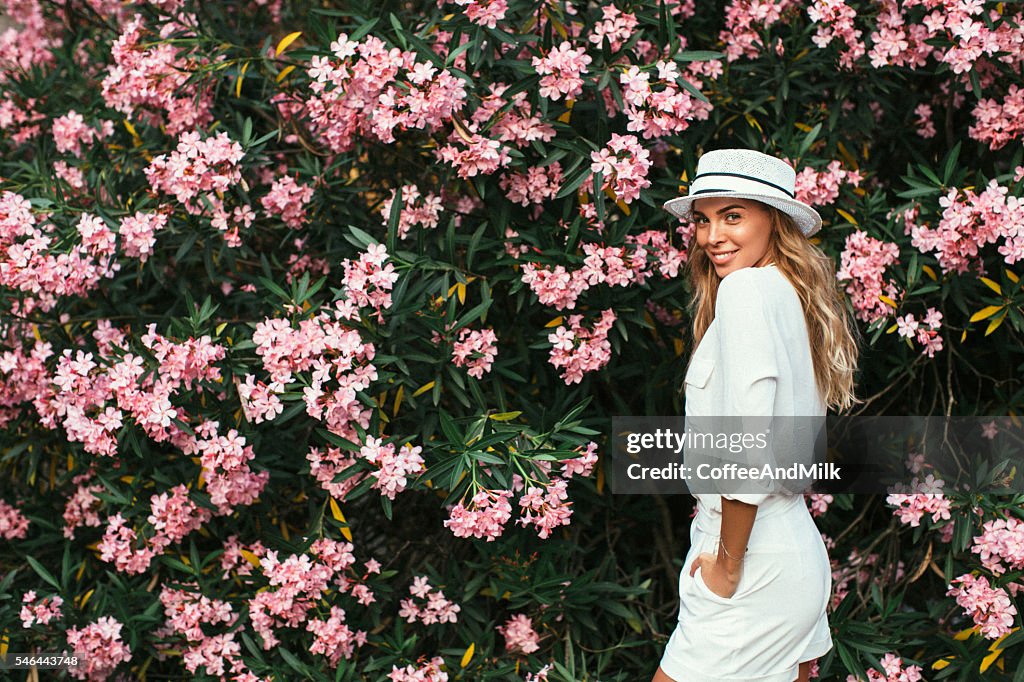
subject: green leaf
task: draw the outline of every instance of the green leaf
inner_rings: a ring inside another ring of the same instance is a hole
[[[46,582],[54,587],[56,589],[60,591],[61,587],[56,579],[40,562],[28,554],[25,558],[34,571]]]

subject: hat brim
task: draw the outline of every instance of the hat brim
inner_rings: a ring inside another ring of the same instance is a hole
[[[756,200],[774,207],[790,216],[804,235],[810,237],[821,229],[822,219],[816,210],[807,204],[794,199],[760,194],[730,191],[720,191],[680,197],[668,201],[662,206],[668,212],[682,219],[689,219],[692,203],[698,199],[728,197]]]

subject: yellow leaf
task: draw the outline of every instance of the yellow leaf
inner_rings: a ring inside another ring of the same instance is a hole
[[[933,281],[937,281],[937,277],[934,271],[930,266],[926,265],[922,265],[922,269]]]
[[[80,609],[84,608],[85,605],[94,592],[94,589],[90,589],[83,595],[80,601],[79,606]]]
[[[842,209],[836,209],[837,213],[850,223],[856,226],[859,225],[856,219],[848,212]]]
[[[975,322],[986,319],[990,317],[1003,308],[1003,306],[988,306],[971,315],[970,322]]]
[[[628,216],[632,213],[628,205],[622,200],[617,200],[616,204],[623,213]]]
[[[463,669],[467,666],[472,657],[475,650],[475,643],[471,643],[464,653],[461,660],[460,665]]]
[[[893,308],[897,308],[897,304],[893,299],[887,296],[883,295],[879,295],[879,300],[880,300]]]
[[[445,298],[450,298],[454,292],[455,292],[459,285],[459,283],[456,283],[451,286],[448,291]]]
[[[347,523],[338,503],[333,497],[329,497],[329,502],[332,515],[334,519],[342,523]]]
[[[133,138],[138,139],[139,137],[133,125],[126,119],[124,119],[123,124]]]
[[[457,293],[459,300],[460,304],[464,304],[466,296],[466,285],[462,283],[457,283]]]
[[[244,76],[251,62],[246,62],[242,67],[236,80],[235,93],[236,91],[236,97],[240,97],[241,93],[241,89]]]
[[[798,122],[793,125],[803,132],[810,132],[812,129],[812,127],[808,125],[803,123]]]
[[[563,316],[559,316],[546,323],[545,328],[555,327],[563,323]]]
[[[496,421],[509,421],[516,418],[523,413],[520,411],[511,411],[509,412],[497,413],[489,415],[489,419]]]
[[[893,324],[891,327],[886,330],[886,334],[890,334],[897,330],[898,326],[898,324]]]
[[[983,673],[1002,655],[1003,651],[1002,649],[996,649],[986,656],[982,661],[978,670]]]
[[[987,336],[993,332],[999,327],[1005,318],[1008,311],[1006,311],[997,318],[991,321],[983,335]]]
[[[6,655],[8,648],[8,644],[9,640],[6,630],[1,638],[0,636],[0,656]]]
[[[749,125],[754,128],[759,132],[763,133],[763,130],[761,126],[754,116],[748,113],[745,113],[744,116]]]
[[[968,628],[957,633],[954,638],[959,641],[964,641],[970,638],[974,634],[978,632],[978,628],[976,626],[974,627]]]
[[[677,357],[681,356],[684,350],[684,344],[682,339],[676,338],[673,341],[674,350]]]
[[[1008,269],[1003,269],[1008,279],[1010,279],[1013,283],[1017,283],[1019,281],[1019,277],[1015,273]]]
[[[225,323],[222,323],[216,327],[215,331],[215,335],[218,336],[223,332],[227,325],[226,321]]]
[[[962,334],[960,342],[962,343],[966,340],[967,332],[965,329],[962,333]]]
[[[558,120],[559,122],[568,123],[570,120],[574,103],[574,100],[568,99],[566,102],[567,110],[563,114],[559,116]]]
[[[42,340],[40,333],[38,329],[38,325],[37,325],[33,323],[32,328],[33,334],[36,340],[41,342]]]
[[[837,142],[837,148],[846,163],[851,166],[855,169],[857,168],[857,163],[855,158],[845,147],[842,142]]]
[[[347,541],[352,542],[353,538],[350,528],[346,525],[341,528],[340,530],[343,536]]]
[[[393,415],[397,416],[403,397],[404,393],[404,385],[400,385],[397,390],[393,406]]]
[[[290,541],[290,535],[288,531],[287,525],[285,523],[283,519],[281,519],[279,525],[282,535],[285,541]]]
[[[276,49],[276,56],[278,56],[290,45],[298,38],[302,35],[302,31],[298,31],[285,36],[279,43]]]
[[[1001,295],[1002,293],[1001,288],[999,284],[990,279],[985,277],[980,277],[982,282],[996,293]]]
[[[937,660],[932,664],[932,670],[941,670],[948,666],[950,662],[953,662],[954,657],[950,656]]]
[[[416,397],[424,393],[434,387],[436,381],[431,381],[422,386],[413,393],[413,397]]]
[[[289,65],[282,70],[277,76],[275,80],[279,83],[291,73],[296,67],[295,65]]]

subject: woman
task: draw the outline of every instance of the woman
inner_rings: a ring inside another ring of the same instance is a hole
[[[686,415],[824,417],[827,409],[844,410],[857,401],[852,388],[857,359],[855,333],[837,287],[833,262],[806,239],[821,227],[821,218],[812,207],[795,199],[795,170],[786,162],[752,150],[727,149],[701,155],[688,195],[665,203],[666,211],[695,223],[696,233],[688,261],[694,292],[694,351],[684,379]],[[827,552],[801,494],[697,494],[697,512],[690,531],[691,547],[680,574],[680,609],[678,622],[652,682],[789,682],[809,680],[810,663],[833,647],[825,611],[831,594],[831,572]]]

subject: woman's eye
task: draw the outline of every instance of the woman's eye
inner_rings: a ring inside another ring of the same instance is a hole
[[[741,218],[740,214],[736,213],[730,213],[725,217],[730,220],[737,220]]]

